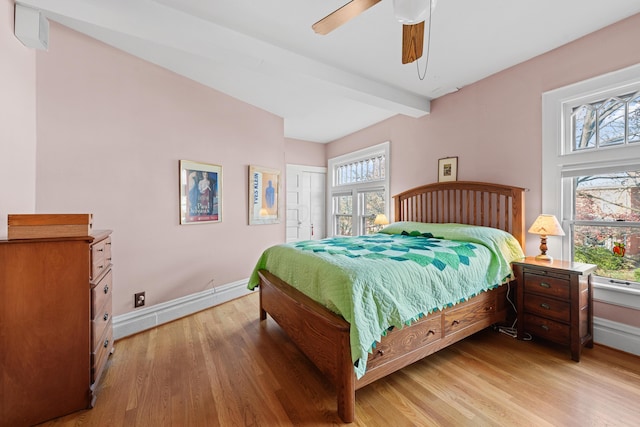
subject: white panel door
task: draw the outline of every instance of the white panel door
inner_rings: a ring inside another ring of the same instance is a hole
[[[290,242],[302,240],[319,239],[326,236],[325,227],[326,168],[291,165],[287,165],[286,178],[287,199],[286,204],[286,241]]]

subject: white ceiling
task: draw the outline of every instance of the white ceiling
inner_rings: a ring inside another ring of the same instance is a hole
[[[17,0],[20,4],[41,10],[49,19],[282,117],[286,137],[318,142],[329,142],[397,114],[419,117],[428,114],[431,100],[576,39],[640,11],[640,0],[439,0],[433,16],[429,61],[426,78],[420,81],[415,63],[401,65],[401,25],[394,20],[392,0],[384,0],[327,36],[316,35],[310,27],[313,23],[347,2],[343,0]],[[418,60],[419,71],[424,73],[425,59]]]

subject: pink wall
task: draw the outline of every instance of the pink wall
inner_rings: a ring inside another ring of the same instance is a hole
[[[287,164],[322,167],[326,167],[326,145],[324,144],[311,142],[288,138],[285,138],[284,144],[285,150],[285,160]]]
[[[327,145],[327,159],[387,140],[391,140],[391,190],[393,194],[415,186],[437,180],[437,159],[450,156],[459,156],[458,179],[504,183],[528,188],[525,216],[528,228],[541,211],[542,105],[543,92],[629,66],[640,62],[640,44],[631,41],[640,40],[640,13],[557,49],[501,72],[432,102],[430,115],[419,119],[397,116]],[[537,254],[539,241],[535,236],[528,236],[526,254]],[[633,324],[633,310],[627,310],[614,320]],[[597,302],[594,306],[595,315],[607,317],[608,311]],[[555,237],[548,240],[553,245]]]
[[[133,293],[146,290],[147,306],[248,278],[262,250],[284,240],[284,224],[248,226],[248,164],[254,164],[284,170],[283,119],[134,57],[52,22],[49,52],[37,53],[37,134],[37,212],[89,212],[94,214],[94,228],[113,228],[114,296],[114,315],[133,311]],[[180,159],[223,165],[222,223],[179,226],[178,164]]]
[[[36,56],[34,50],[26,48],[14,35],[14,0],[1,0],[0,5],[0,153],[0,237],[7,237],[7,213],[31,213],[35,212],[36,170],[35,160],[36,146],[36,90],[35,86],[36,70]]]

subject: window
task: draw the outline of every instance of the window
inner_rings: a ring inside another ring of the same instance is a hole
[[[629,285],[633,282],[640,282],[640,171],[630,171],[579,176],[572,178],[573,196],[575,207],[572,221],[573,257],[575,261],[591,263],[598,265],[596,274],[607,279],[611,283]]]
[[[331,175],[329,198],[330,211],[328,217],[331,223],[328,228],[332,235],[357,235],[368,234],[378,231],[379,227],[373,223],[377,214],[388,214],[388,196],[389,178],[388,173],[389,151],[389,142],[385,143],[329,160],[329,168]]]
[[[561,258],[598,265],[595,283],[615,287],[640,290],[640,90],[640,65],[543,94],[543,211],[559,217],[569,238],[563,240]]]

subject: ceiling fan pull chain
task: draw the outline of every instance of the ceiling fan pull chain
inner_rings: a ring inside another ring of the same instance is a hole
[[[425,57],[425,65],[424,72],[421,76],[420,70],[419,63],[418,59],[416,59],[416,67],[419,80],[423,81],[425,79],[428,67],[429,61],[431,37],[432,15],[430,12],[428,21],[427,42],[427,47],[426,45],[427,51]],[[431,0],[430,1],[429,9],[432,11],[431,6]]]

